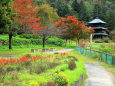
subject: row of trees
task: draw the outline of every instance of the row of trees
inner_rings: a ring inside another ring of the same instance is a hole
[[[39,21],[38,23],[39,19],[39,18],[36,17],[36,15],[38,12],[38,7],[36,6],[32,6],[32,2],[33,4],[34,0],[17,0],[11,1],[13,0],[6,0],[8,1],[1,0],[0,3],[1,1],[0,5],[1,11],[1,16],[0,14],[1,19],[0,24],[1,22],[0,30],[1,28],[2,32],[7,32],[9,36],[9,49],[12,49],[12,39],[13,35],[15,35],[19,29],[28,28],[33,29],[33,31],[36,31],[41,29],[45,29],[47,27],[41,27]]]
[[[34,2],[34,0],[11,0],[3,1],[5,0],[0,0],[0,13],[1,11],[0,19],[1,17],[0,24],[1,24],[0,27],[1,32],[8,33],[9,37],[9,49],[12,49],[12,37],[17,34],[20,30],[29,31],[29,33],[33,33],[42,37],[43,45],[43,47],[45,47],[45,43],[48,38],[54,36],[62,37],[63,38],[67,40],[70,39],[76,39],[76,37],[78,41],[82,38],[90,37],[89,36],[89,34],[93,31],[92,28],[87,29],[86,25],[82,22],[78,21],[78,18],[74,16],[68,16],[69,15],[63,14],[64,10],[60,12],[58,13],[57,12],[56,8],[52,7],[53,6],[50,2],[50,0],[47,1],[41,0]],[[60,15],[62,17],[66,17],[60,19]],[[61,2],[60,0],[59,4]],[[47,3],[44,2],[49,2]],[[61,6],[60,9],[61,11]],[[59,7],[58,5],[57,7]],[[53,1],[52,2],[53,4]],[[40,6],[37,6],[38,5]]]
[[[107,22],[107,26],[105,26],[109,28],[109,30],[115,30],[115,7],[114,3],[115,5],[115,0],[35,0],[35,4],[39,6],[44,4],[47,3],[51,5],[52,7],[57,9],[57,14],[61,17],[71,16],[75,16],[79,17],[79,20],[82,21],[88,22],[90,21],[97,16],[98,16],[103,20]]]

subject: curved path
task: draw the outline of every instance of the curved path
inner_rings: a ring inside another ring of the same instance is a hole
[[[57,53],[66,52],[74,50],[75,49],[64,49],[57,51],[45,52],[46,53]]]
[[[1,55],[0,57],[14,57],[19,55]]]
[[[97,63],[86,63],[85,65],[87,70],[88,78],[85,82],[85,86],[114,86],[113,82],[114,82],[112,78],[112,74],[107,71],[101,66]]]
[[[113,77],[111,73],[110,73],[97,63],[87,63],[85,64],[88,76],[88,77],[85,82],[85,86],[115,86],[114,84],[115,80],[114,82],[113,79],[112,77]],[[74,50],[72,49],[65,49],[61,50],[52,52],[44,52],[47,53],[55,53],[66,52]]]

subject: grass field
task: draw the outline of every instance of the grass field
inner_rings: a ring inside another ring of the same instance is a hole
[[[90,43],[92,44],[87,44],[88,48],[94,50],[105,52],[111,54],[113,54],[114,56],[115,52],[115,43]]]

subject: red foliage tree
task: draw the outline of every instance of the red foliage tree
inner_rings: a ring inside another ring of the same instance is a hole
[[[40,18],[36,18],[36,15],[38,12],[37,6],[33,6],[32,3],[35,1],[33,0],[14,0],[13,7],[16,11],[17,9],[17,14],[19,15],[16,16],[16,20],[20,22],[19,23],[26,27],[30,29],[36,30],[40,30],[45,28],[47,27],[41,27],[39,21],[38,23],[39,19]]]
[[[62,18],[58,21],[55,23],[56,27],[60,28],[61,30],[62,28],[62,35],[71,37],[72,38],[77,38],[78,42],[80,42],[78,41],[82,38],[84,38],[93,32],[93,29],[91,28],[88,29],[85,23],[81,22],[82,21],[78,21],[78,18],[74,16],[69,16],[66,18]]]

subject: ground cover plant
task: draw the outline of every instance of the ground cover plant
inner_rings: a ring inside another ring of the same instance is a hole
[[[69,53],[56,53],[54,54],[29,54],[22,56],[24,57],[16,58],[1,58],[0,61],[0,86],[69,86],[73,83],[77,81],[81,75],[85,75],[86,77],[86,73],[85,68],[83,62],[79,61],[75,56],[69,56]]]
[[[32,46],[37,45],[42,45],[42,38],[38,36],[36,36],[33,34],[20,34],[22,35],[17,35],[14,37],[13,38],[12,43],[13,47],[15,47],[20,48],[24,46],[22,45],[26,45],[27,49],[29,45],[34,45]],[[65,43],[63,39],[56,37],[51,37],[53,38],[49,38],[46,43],[47,44],[51,44],[57,46],[64,46]],[[7,34],[3,35],[0,35],[0,46],[1,44],[0,48],[3,48],[3,46],[8,46],[8,38]],[[47,45],[46,46],[47,48]]]

